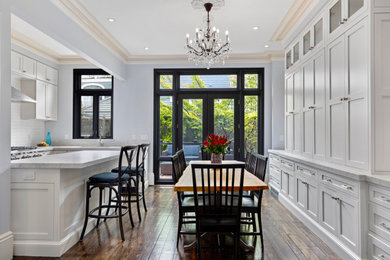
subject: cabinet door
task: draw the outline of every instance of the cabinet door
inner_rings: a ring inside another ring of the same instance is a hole
[[[307,109],[302,112],[303,130],[303,135],[302,133],[303,141],[303,146],[302,150],[303,154],[307,156],[308,157],[312,157],[313,153],[314,141],[314,110],[312,109]]]
[[[302,139],[301,137],[302,133],[301,128],[302,130],[301,123],[302,125],[301,116],[303,104],[303,90],[301,76],[301,70],[297,70],[293,75],[294,90],[293,93],[294,113],[293,117],[294,129],[294,146],[293,151],[299,154],[302,150]]]
[[[287,196],[289,192],[289,174],[287,172],[283,171],[281,171],[281,192]]]
[[[46,84],[40,81],[37,81],[36,86],[36,119],[39,119],[46,120]]]
[[[288,193],[288,197],[292,200],[294,200],[295,196],[295,179],[293,174],[289,173],[288,176],[288,186],[289,184]]]
[[[57,85],[58,83],[58,71],[55,69],[47,66],[46,69],[46,80],[52,84]]]
[[[293,115],[287,115],[286,118],[286,150],[292,151],[293,150],[294,138],[294,130]]]
[[[320,51],[319,54],[314,57],[313,62],[314,89],[314,104],[313,108],[314,126],[313,125],[314,131],[313,156],[318,159],[325,159],[325,142],[326,137],[325,111],[325,57],[324,51]]]
[[[293,115],[293,120],[294,128],[293,135],[294,139],[293,144],[293,151],[297,153],[300,153],[301,151],[301,133],[302,135],[301,128],[301,113],[297,113]]]
[[[339,221],[338,219],[339,225],[338,231],[339,235],[339,238],[348,246],[355,251],[357,249],[358,237],[358,231],[360,230],[360,226],[358,221],[359,217],[358,202],[356,199],[349,198],[348,196],[339,194],[338,206],[339,208],[338,213]]]
[[[310,59],[307,63],[304,64],[302,68],[303,82],[303,108],[307,108],[313,105],[314,103],[314,87],[313,60]]]
[[[348,124],[347,125],[347,150],[346,163],[349,165],[361,168],[368,168],[368,124],[368,108],[367,101],[369,81],[369,51],[368,44],[369,36],[367,23],[365,19],[346,32],[345,38],[348,51],[347,54],[347,98],[346,105],[348,118],[347,119]]]
[[[293,76],[289,76],[286,80],[286,113],[288,113],[293,112],[294,108],[293,98],[293,88],[294,90],[293,82]]]
[[[329,156],[330,160],[335,162],[344,163],[346,154],[346,115],[344,103],[345,91],[345,60],[344,39],[343,36],[338,38],[328,46],[329,64],[329,89],[328,87],[329,106],[328,110],[329,116]]]
[[[46,107],[45,111],[46,119],[51,120],[56,120],[57,118],[57,87],[53,85],[49,84],[47,84],[46,87]]]
[[[22,56],[22,72],[27,75],[33,77],[37,76],[36,75],[36,61],[32,59],[25,56]]]
[[[37,62],[37,79],[41,80],[46,81],[46,65],[43,64],[39,62]]]
[[[313,219],[317,219],[318,217],[318,190],[316,185],[315,187],[315,183],[307,182],[307,198],[306,196],[307,204],[307,211],[308,215],[312,217]]]
[[[21,72],[21,68],[22,56],[18,53],[11,51],[11,68],[12,70],[17,72]]]
[[[300,175],[297,175],[296,178],[296,202],[298,207],[302,210],[306,212],[307,208],[307,190],[306,183]]]
[[[335,197],[335,191],[331,190],[326,187],[321,187],[320,190],[320,224],[327,230],[335,235],[337,235],[338,218],[337,213],[338,215],[338,202],[334,199]]]

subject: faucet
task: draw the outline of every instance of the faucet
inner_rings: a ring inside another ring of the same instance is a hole
[[[103,140],[101,135],[99,135],[99,142],[100,146],[103,146],[104,144]]]

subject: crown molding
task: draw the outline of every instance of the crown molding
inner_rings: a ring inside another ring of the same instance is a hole
[[[89,62],[77,55],[61,55],[58,53],[51,50],[37,42],[32,40],[25,35],[17,31],[11,29],[11,42],[35,54],[53,62],[59,64],[89,64]]]
[[[274,61],[284,61],[284,51],[266,51],[268,52],[253,54],[231,54],[227,60],[228,63],[243,63],[247,62],[252,63],[257,63],[262,62],[266,63]],[[161,64],[184,63],[188,63],[188,57],[185,55],[133,55],[128,58],[127,61],[128,64],[154,64],[158,63]]]
[[[112,34],[104,28],[96,18],[77,0],[50,0],[54,4],[74,21],[84,29],[88,33],[102,44],[115,55],[123,61],[125,62],[128,58],[130,54]]]
[[[308,14],[317,4],[320,0],[295,0],[294,2],[287,12],[276,29],[271,38],[270,41],[279,41],[283,42],[305,18]]]

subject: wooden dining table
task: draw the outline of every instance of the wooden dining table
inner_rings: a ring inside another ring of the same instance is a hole
[[[193,186],[192,174],[192,170],[191,165],[194,164],[211,164],[210,160],[201,160],[199,161],[191,161],[183,173],[182,177],[179,180],[174,187],[174,191],[182,192],[187,191],[194,191]],[[267,190],[269,186],[253,174],[245,170],[244,182],[243,187],[243,191],[248,191]],[[221,164],[245,164],[244,162],[233,160],[224,160]],[[236,174],[237,181],[234,181],[235,185],[234,189],[238,190],[239,186],[239,179],[240,175]],[[197,180],[197,187],[199,191],[202,189],[202,182]],[[211,179],[211,186],[214,186],[213,179]]]
[[[196,161],[194,160],[187,166],[178,182],[174,185],[174,191],[179,192],[193,192],[194,190],[193,186],[192,171],[191,164],[211,164],[211,160],[202,160]],[[244,170],[244,178],[243,191],[251,191],[266,190],[268,189],[268,185],[253,174],[246,170]],[[254,250],[253,246],[248,245],[248,243],[240,239],[240,243],[241,247],[246,248],[244,249]],[[244,162],[233,160],[224,160],[221,164],[245,164]],[[239,190],[239,180],[240,174],[235,174],[235,184],[234,190]],[[196,240],[195,240],[184,246],[185,249],[189,249],[194,248],[196,244]],[[197,190],[200,191],[202,190],[202,182],[197,180]],[[214,186],[213,178],[210,179],[211,186]]]

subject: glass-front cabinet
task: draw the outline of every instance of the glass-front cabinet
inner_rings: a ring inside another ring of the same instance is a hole
[[[309,51],[310,50],[312,49],[311,44],[311,31],[309,31],[304,35],[303,40],[303,55],[306,55]]]
[[[314,26],[314,47],[318,45],[323,39],[323,19],[321,18]]]
[[[291,50],[287,52],[286,55],[286,69],[289,69],[292,65],[292,61]]]
[[[303,55],[305,55],[315,48],[323,39],[323,18],[321,18],[314,24],[312,24],[309,30],[303,36],[302,43],[303,41]]]
[[[333,32],[342,25],[346,23],[349,19],[365,6],[365,1],[368,1],[366,0],[338,0],[334,1],[329,10],[329,33]]]
[[[299,62],[300,56],[300,47],[299,42],[295,44],[293,48],[293,54],[294,52],[293,57],[294,57],[293,64],[295,64],[298,60]]]

